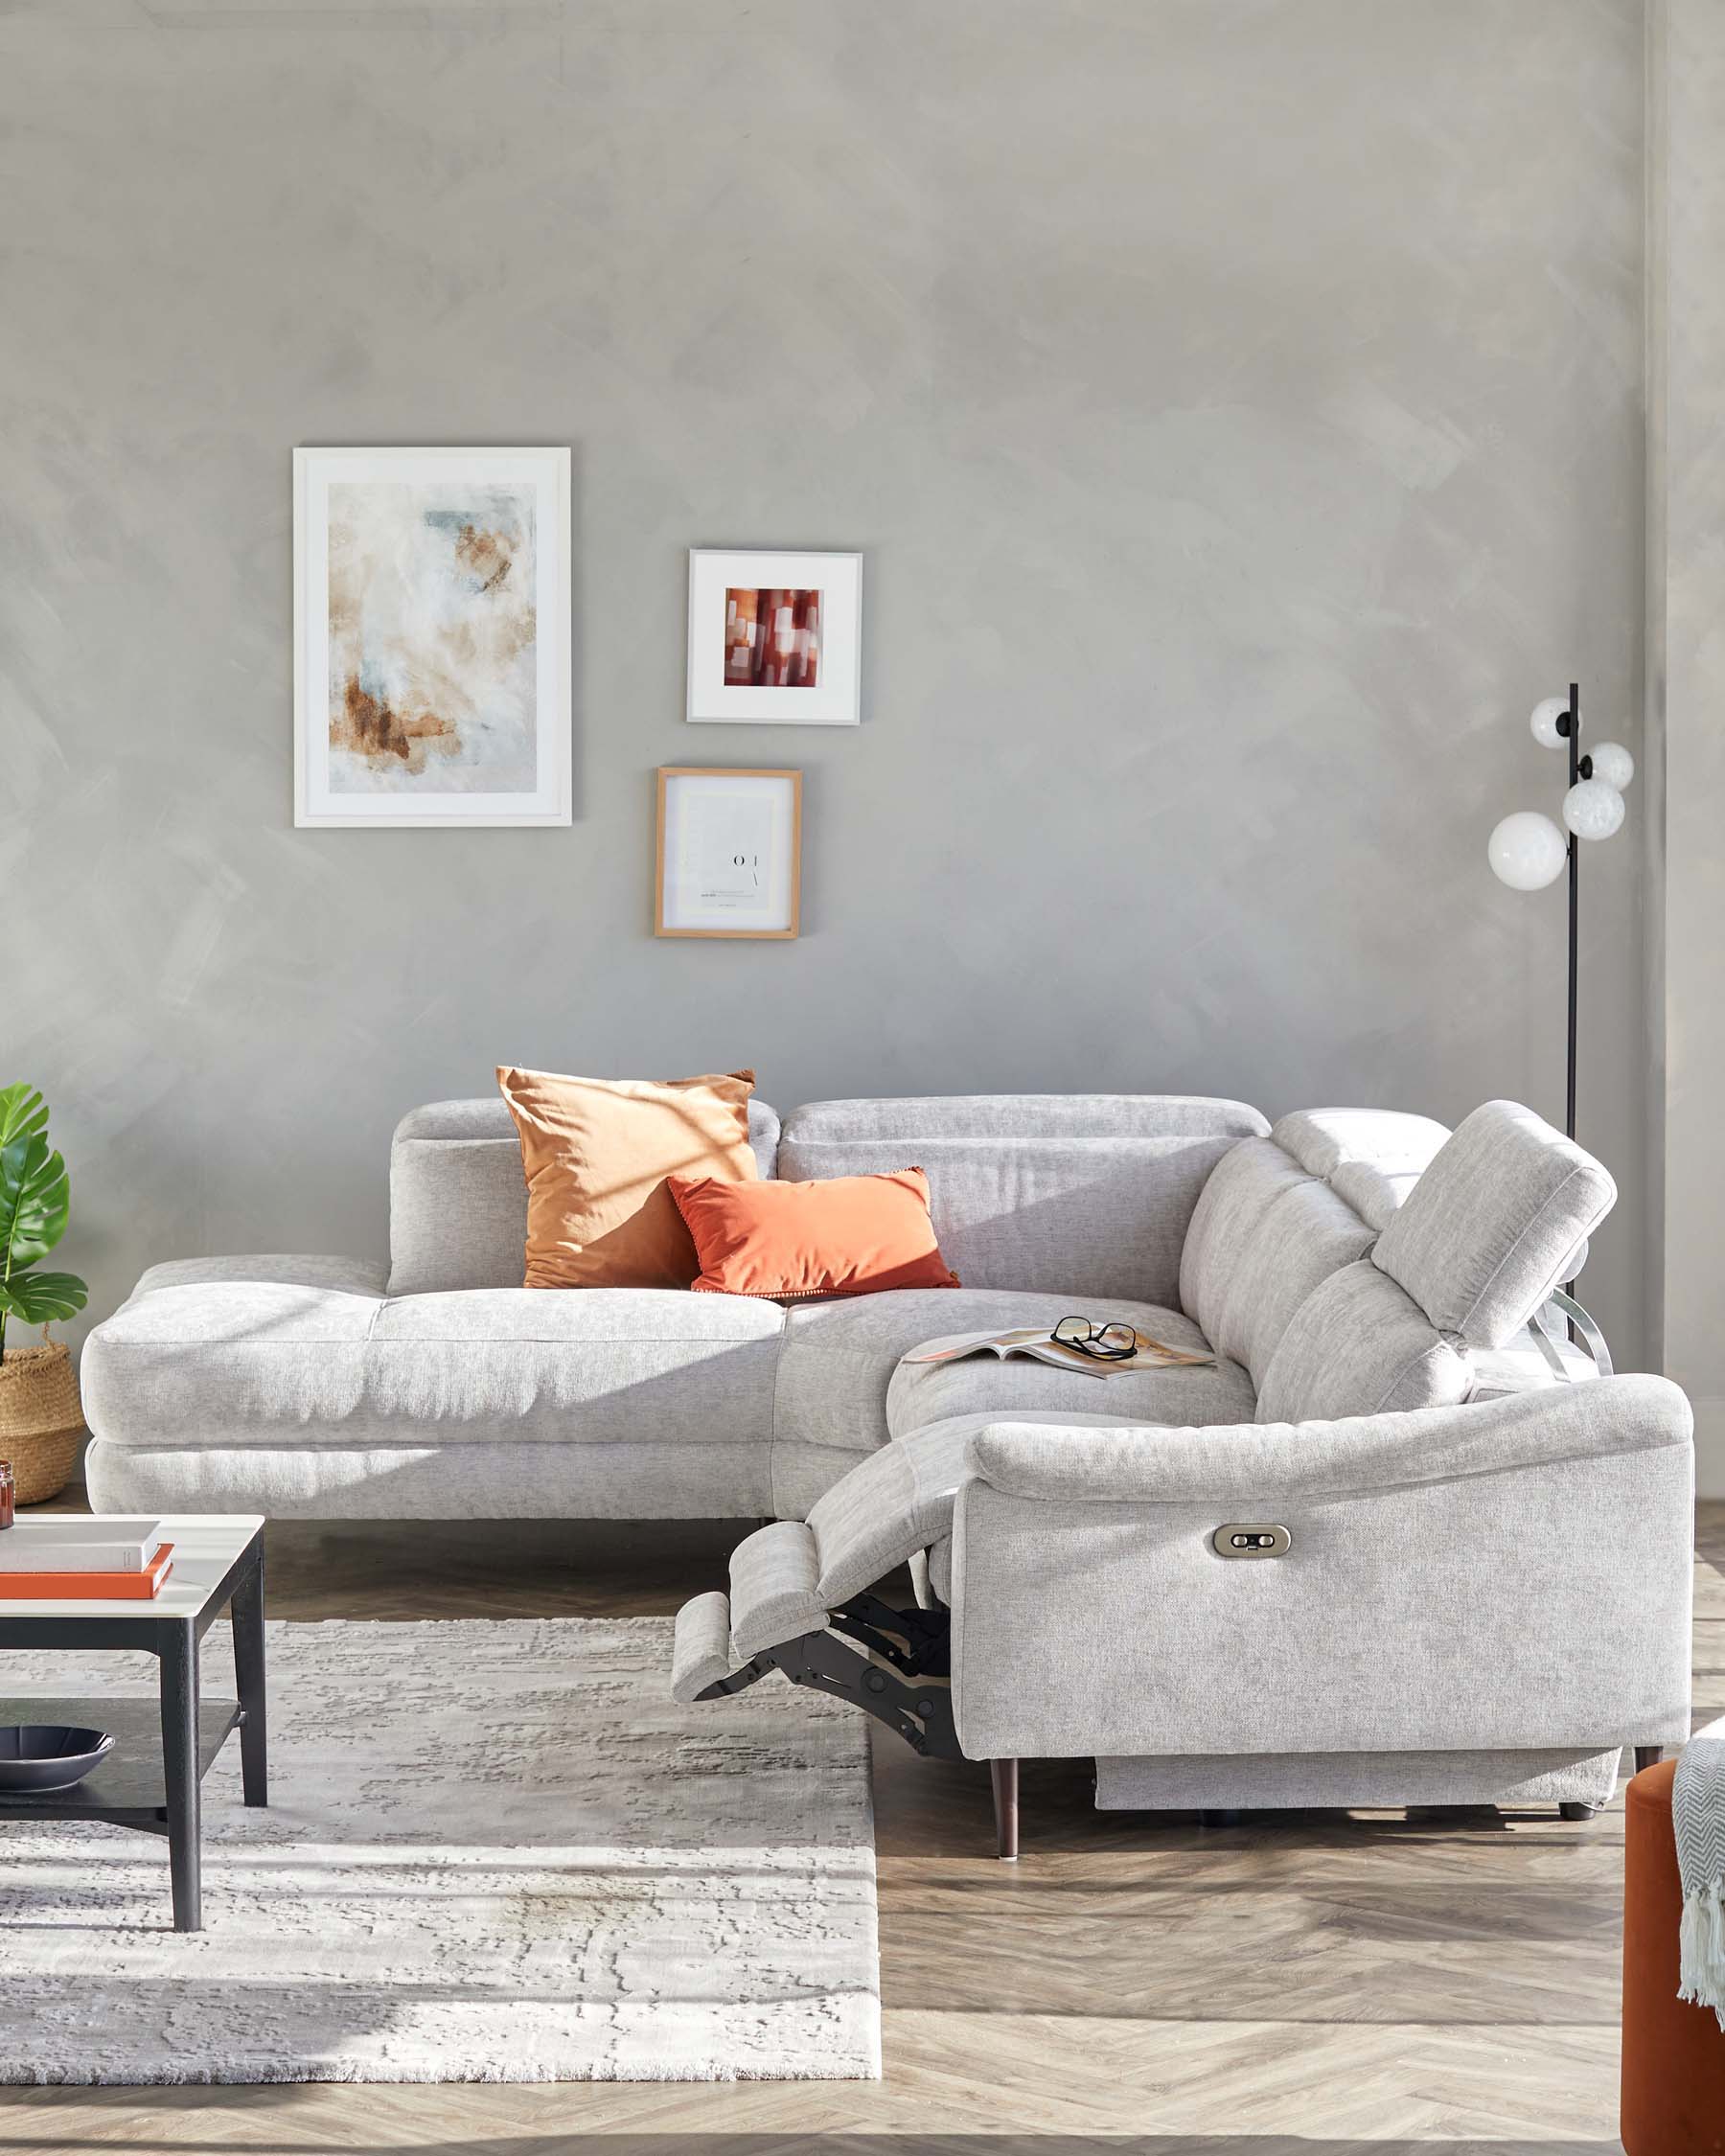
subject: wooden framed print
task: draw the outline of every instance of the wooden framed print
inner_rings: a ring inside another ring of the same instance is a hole
[[[295,825],[402,828],[571,824],[570,453],[566,447],[487,449],[427,448],[301,448],[294,451],[295,628]]]
[[[697,549],[690,556],[687,716],[689,722],[841,725],[860,723],[862,555],[858,554]]]
[[[801,851],[801,771],[673,767],[657,770],[657,834],[655,933],[660,936],[793,939],[798,935]]]

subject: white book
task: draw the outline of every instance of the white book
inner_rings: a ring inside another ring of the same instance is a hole
[[[143,1571],[164,1541],[158,1517],[99,1517],[68,1516],[20,1521],[9,1529],[0,1530],[0,1572]]]

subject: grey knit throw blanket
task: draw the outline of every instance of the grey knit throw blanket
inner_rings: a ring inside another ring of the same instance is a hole
[[[1725,2030],[1725,1720],[1724,1716],[1693,1734],[1678,1759],[1673,1787],[1673,1821],[1683,1893],[1680,1943],[1680,1999],[1713,2007]]]

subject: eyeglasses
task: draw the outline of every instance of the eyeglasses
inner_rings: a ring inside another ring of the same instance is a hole
[[[1056,1343],[1092,1359],[1106,1361],[1127,1361],[1137,1354],[1138,1338],[1135,1326],[1121,1322],[1112,1322],[1098,1326],[1083,1316],[1070,1316],[1059,1321],[1049,1336]]]

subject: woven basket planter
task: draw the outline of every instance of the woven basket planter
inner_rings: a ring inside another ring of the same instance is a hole
[[[47,1345],[8,1349],[0,1365],[0,1460],[11,1461],[17,1503],[38,1503],[60,1493],[70,1479],[84,1431],[77,1380],[66,1344],[58,1342]]]

